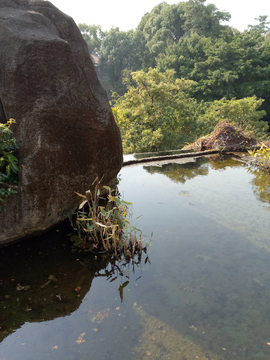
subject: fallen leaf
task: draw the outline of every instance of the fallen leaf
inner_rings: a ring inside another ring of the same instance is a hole
[[[119,310],[120,308],[121,307],[116,307],[116,310]]]
[[[86,333],[82,333],[78,338],[78,340],[76,341],[79,345],[80,344],[84,342],[86,341],[83,339],[83,337],[85,334]]]
[[[81,287],[76,287],[75,290],[77,292],[81,290]]]
[[[96,328],[92,329],[96,332],[99,330]]]

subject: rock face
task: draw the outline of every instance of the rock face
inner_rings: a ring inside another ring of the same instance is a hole
[[[74,192],[84,192],[89,188],[96,177],[103,178],[102,183],[109,184],[116,176],[122,165],[122,149],[120,132],[114,120],[106,94],[99,82],[86,45],[73,19],[63,13],[48,1],[22,0],[0,0],[0,122],[5,122],[10,118],[14,118],[17,124],[12,127],[19,146],[19,184],[18,193],[5,200],[0,215],[0,244],[5,244],[23,237],[39,233],[55,225],[75,210],[80,200]]]

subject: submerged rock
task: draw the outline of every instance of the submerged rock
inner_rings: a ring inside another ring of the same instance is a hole
[[[14,118],[16,122],[12,129],[19,146],[19,163],[20,167],[18,193],[5,200],[0,215],[0,244],[8,243],[25,236],[37,234],[54,226],[75,210],[80,200],[75,191],[84,192],[90,188],[95,178],[102,178],[102,183],[108,185],[114,180],[122,165],[122,149],[120,132],[114,120],[105,90],[100,85],[86,45],[78,28],[72,18],[64,14],[49,2],[28,0],[0,0],[0,122],[4,123],[10,118]]]

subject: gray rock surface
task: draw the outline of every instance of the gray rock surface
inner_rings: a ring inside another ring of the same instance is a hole
[[[102,184],[109,184],[114,180],[122,165],[122,149],[120,132],[114,120],[106,94],[99,82],[85,43],[78,28],[72,18],[64,14],[48,1],[12,0],[0,0],[0,122],[6,122],[10,117],[16,120],[13,130],[19,146],[19,192],[6,200],[0,213],[0,244],[5,244],[23,237],[39,233],[54,226],[75,210],[80,200],[74,192],[83,192],[90,188],[94,179],[103,177]]]

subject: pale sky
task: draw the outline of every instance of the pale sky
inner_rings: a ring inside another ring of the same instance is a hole
[[[81,23],[101,25],[102,30],[108,30],[112,27],[119,27],[121,31],[125,31],[136,28],[144,14],[151,11],[153,7],[162,2],[162,0],[137,0],[133,1],[123,0],[77,0],[73,1],[61,0],[51,0],[52,3],[62,11],[72,17],[77,24]],[[246,29],[249,24],[255,25],[257,23],[254,19],[259,17],[259,15],[268,15],[268,21],[270,21],[270,0],[251,0],[247,1],[241,0],[208,0],[207,3],[214,3],[219,10],[226,10],[232,15],[229,25],[234,27],[242,31]],[[178,3],[179,1],[166,0],[168,4]]]

